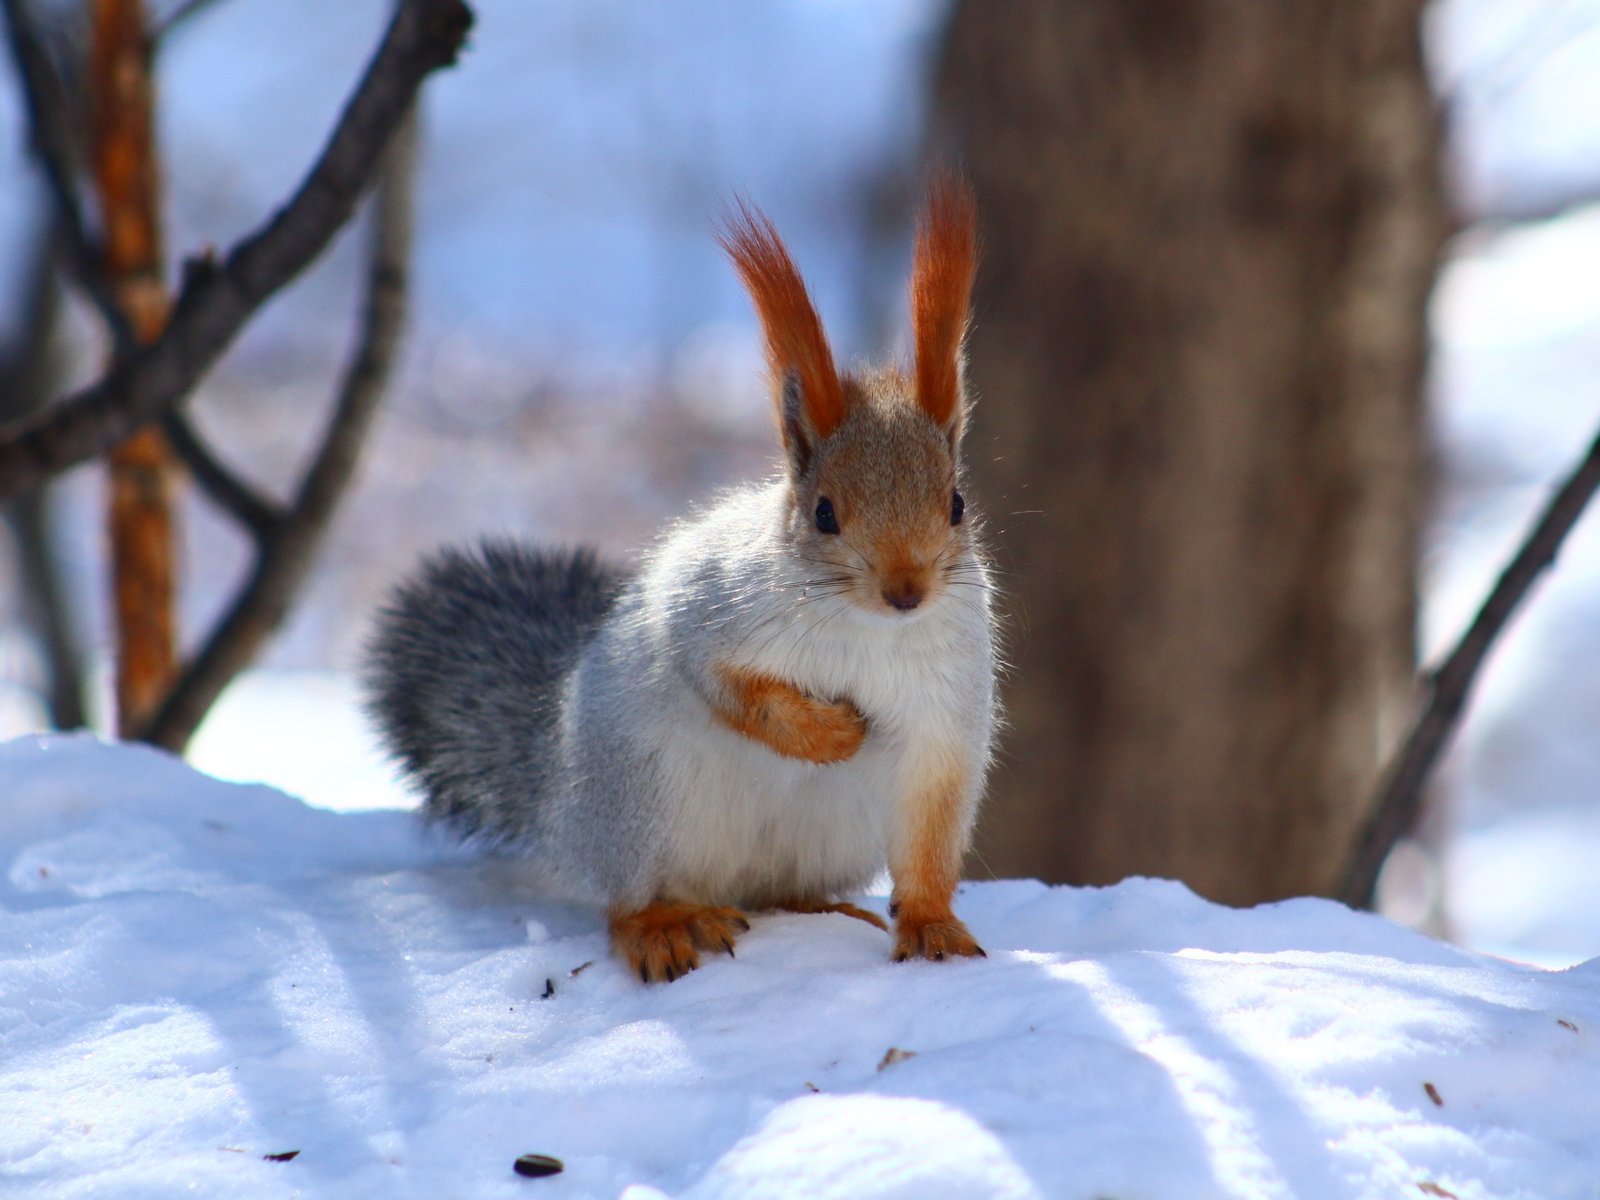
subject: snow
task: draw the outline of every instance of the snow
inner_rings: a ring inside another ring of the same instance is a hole
[[[1137,879],[1106,889],[1049,888],[1032,881],[966,884],[956,904],[990,951],[985,961],[893,965],[882,933],[843,916],[759,916],[738,951],[673,984],[646,988],[608,957],[599,913],[540,899],[513,862],[482,861],[420,830],[409,813],[321,811],[266,787],[222,783],[149,749],[55,735],[0,745],[0,1194],[39,1197],[214,1195],[332,1197],[987,1197],[1559,1197],[1592,1195],[1599,1184],[1600,960],[1554,973],[1470,953],[1324,900],[1299,900],[1242,911],[1207,904],[1176,883]],[[511,1163],[526,1152],[558,1156],[566,1172],[547,1180],[519,1179]]]
[[[319,807],[344,811],[398,806],[408,799],[371,723],[366,719],[357,680],[350,674],[308,671],[247,671],[234,681],[200,727],[185,756],[196,769],[222,780],[244,783],[265,782]]]

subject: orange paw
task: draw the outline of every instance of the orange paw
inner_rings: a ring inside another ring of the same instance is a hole
[[[820,764],[829,764],[847,760],[857,752],[865,739],[867,728],[865,719],[856,707],[848,701],[822,701],[808,698],[811,709],[804,720],[796,723],[795,739],[801,752],[798,756]]]
[[[659,901],[632,912],[612,914],[609,924],[613,949],[645,983],[671,981],[699,967],[699,951],[724,952],[733,957],[735,939],[751,926],[737,909]]]
[[[901,962],[915,957],[938,961],[954,956],[971,957],[986,957],[986,953],[961,921],[952,915],[937,919],[920,920],[909,918],[903,912],[896,920],[894,961]]]
[[[726,704],[715,711],[724,724],[765,745],[781,755],[820,764],[836,763],[850,758],[860,747],[867,733],[867,721],[855,706],[846,700],[830,701],[817,698],[776,677],[738,667],[722,666],[717,671],[727,691]]]

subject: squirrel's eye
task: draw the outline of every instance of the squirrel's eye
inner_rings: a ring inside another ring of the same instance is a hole
[[[828,534],[838,534],[840,529],[831,500],[826,497],[820,497],[815,508],[815,519],[818,530]]]
[[[964,513],[964,501],[959,491],[953,491],[951,507],[951,525],[958,525],[962,520]]]

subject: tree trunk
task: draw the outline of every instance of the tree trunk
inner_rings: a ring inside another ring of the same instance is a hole
[[[1425,471],[1422,433],[1425,305],[1447,223],[1437,175],[1438,129],[1420,55],[1420,0],[1065,0],[1008,6],[1003,21],[979,0],[964,0],[949,31],[937,90],[941,129],[972,174],[986,226],[969,375],[980,401],[969,446],[1012,598],[1010,725],[978,844],[986,870],[1100,884],[1137,874],[1177,877],[1213,899],[1241,904],[1333,889],[1381,764],[1402,731],[1414,670],[1414,567]]]
[[[139,342],[153,341],[164,329],[169,311],[161,251],[158,172],[154,149],[149,36],[141,0],[94,0],[91,84],[94,93],[93,158],[105,232],[106,274]],[[176,662],[175,607],[176,546],[173,515],[174,459],[159,429],[141,430],[110,453],[109,523],[117,648],[116,693],[118,731],[131,737],[145,722],[170,685]]]

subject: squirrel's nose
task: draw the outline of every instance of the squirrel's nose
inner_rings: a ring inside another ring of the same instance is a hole
[[[900,611],[911,611],[918,607],[925,597],[925,591],[911,583],[904,583],[892,588],[884,588],[883,597],[890,606]]]

